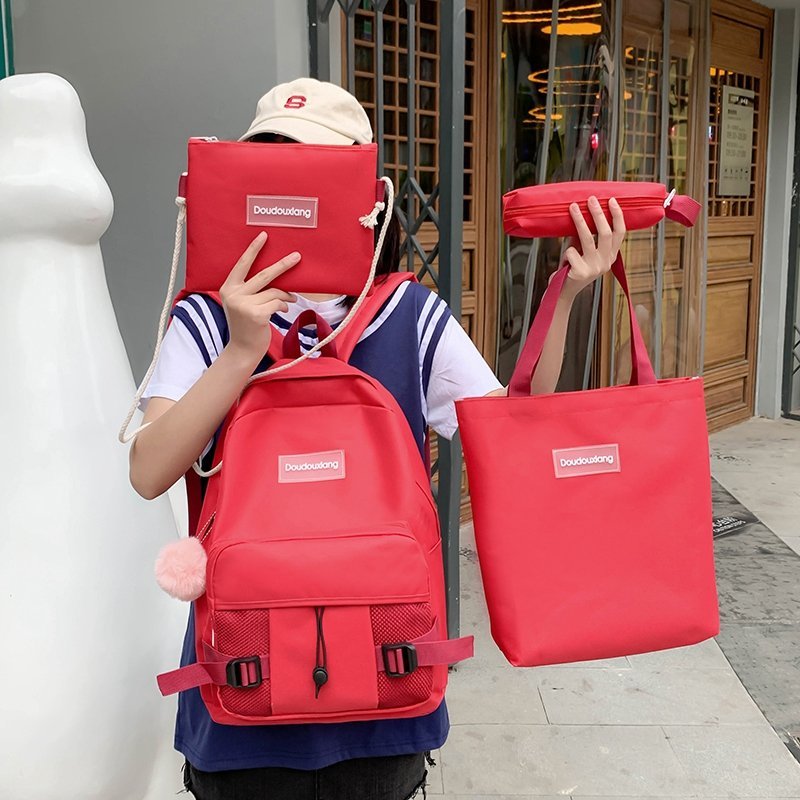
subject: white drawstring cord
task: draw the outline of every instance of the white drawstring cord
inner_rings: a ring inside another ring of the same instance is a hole
[[[144,377],[136,392],[133,403],[118,434],[118,438],[121,443],[126,444],[135,438],[149,423],[141,426],[128,435],[127,430],[136,412],[138,405],[154,371],[159,356],[169,317],[169,313],[176,280],[186,216],[186,202],[185,198],[178,196],[175,201],[179,208],[176,227],[172,264],[167,292],[159,321],[156,343],[152,360]]]
[[[387,198],[385,218],[375,247],[375,251],[369,275],[364,287],[361,293],[346,316],[333,332],[297,358],[288,363],[253,375],[247,382],[244,388],[254,381],[264,376],[284,371],[309,358],[316,352],[335,339],[347,326],[352,320],[363,303],[372,286],[376,273],[378,263],[393,210],[394,188],[391,179],[385,176],[380,179],[385,182]],[[197,462],[192,465],[193,470],[201,477],[208,478],[220,471],[223,462],[221,461],[209,471],[204,471]]]
[[[385,202],[381,201],[376,201],[372,210],[369,214],[359,218],[359,222],[366,228],[375,228],[377,224],[377,218],[380,212],[384,210],[386,206]]]

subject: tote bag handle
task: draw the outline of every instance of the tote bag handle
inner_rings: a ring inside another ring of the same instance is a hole
[[[509,383],[508,395],[512,397],[530,396],[531,392],[530,386],[534,371],[541,356],[545,340],[553,321],[558,299],[566,282],[569,269],[568,265],[560,268],[553,277],[543,297],[538,311],[532,324],[523,349]],[[628,305],[631,333],[631,362],[632,366],[631,385],[655,384],[656,379],[635,313],[624,268],[622,257],[619,253],[611,268],[612,273],[624,292]]]

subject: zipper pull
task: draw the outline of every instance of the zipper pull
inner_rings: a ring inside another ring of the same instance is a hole
[[[674,187],[668,195],[666,199],[663,204],[664,208],[668,208],[677,192],[677,191]]]

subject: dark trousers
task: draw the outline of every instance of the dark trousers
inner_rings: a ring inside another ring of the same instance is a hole
[[[424,797],[426,776],[426,753],[409,755],[354,759],[337,763],[321,769],[308,771],[285,768],[267,768],[213,772],[201,772],[186,762],[184,772],[185,787],[198,800],[407,800],[421,791]]]

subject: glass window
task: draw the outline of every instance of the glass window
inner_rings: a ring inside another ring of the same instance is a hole
[[[502,18],[501,154],[503,191],[540,183],[608,178],[614,99],[611,3],[599,0],[563,1],[559,4],[557,31],[552,30],[552,9],[549,0],[504,0]],[[560,264],[563,240],[507,239],[502,280],[498,371],[502,381],[507,381],[516,362],[523,333],[547,285],[548,278]],[[588,350],[592,295],[584,291],[571,318],[564,369],[559,389],[576,389],[582,386]],[[549,58],[551,37],[555,39],[555,61],[551,67]],[[548,116],[548,91],[552,97],[552,109]]]

